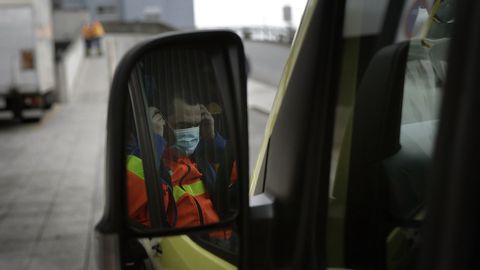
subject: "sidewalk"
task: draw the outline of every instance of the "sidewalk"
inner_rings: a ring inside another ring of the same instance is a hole
[[[70,103],[56,106],[38,123],[0,123],[0,196],[0,269],[89,269],[94,259],[91,254],[93,227],[97,221],[102,208],[104,159],[108,81],[106,58],[90,58],[85,61],[76,85],[76,95]]]

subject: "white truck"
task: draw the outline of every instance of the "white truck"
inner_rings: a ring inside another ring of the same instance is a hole
[[[55,88],[54,42],[52,31],[52,8],[50,0],[0,0],[0,112],[9,114],[19,119],[39,119],[43,116],[44,110],[52,105]]]

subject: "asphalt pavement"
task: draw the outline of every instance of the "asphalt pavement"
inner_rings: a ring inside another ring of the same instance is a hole
[[[290,46],[284,44],[266,43],[251,41],[244,42],[245,53],[248,59],[250,66],[250,78],[256,81],[272,86],[276,89],[280,81],[282,73],[290,51]]]

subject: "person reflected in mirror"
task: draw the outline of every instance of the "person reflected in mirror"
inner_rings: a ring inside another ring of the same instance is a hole
[[[182,96],[175,94],[166,105],[164,110],[153,106],[148,109],[154,135],[154,139],[156,146],[156,150],[161,160],[162,178],[164,185],[164,200],[174,200],[176,207],[175,215],[167,210],[171,220],[175,219],[174,224],[170,223],[174,227],[193,227],[205,224],[219,223],[231,208],[227,207],[228,202],[224,199],[230,191],[236,188],[237,176],[235,161],[228,157],[227,142],[215,129],[214,119],[208,109],[194,97],[190,95]],[[146,192],[142,204],[134,203],[131,197],[136,193],[131,191],[139,188],[130,185],[133,181],[129,180],[129,214],[135,213],[134,208],[142,208],[144,212],[148,214],[146,200]],[[229,239],[232,234],[231,230],[211,232],[209,236],[218,239]],[[148,215],[144,215],[148,219],[141,222],[145,225],[149,224]],[[165,202],[166,210],[170,202]],[[166,119],[162,115],[169,115]],[[130,215],[134,220],[136,216]],[[209,155],[212,151],[215,155]]]

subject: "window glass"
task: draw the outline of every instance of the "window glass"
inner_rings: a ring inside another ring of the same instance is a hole
[[[437,128],[443,88],[447,70],[447,55],[452,26],[455,21],[453,17],[454,1],[404,1],[403,8],[398,10],[390,9],[375,13],[367,7],[355,10],[358,22],[375,20],[370,16],[382,17],[383,25],[377,33],[368,32],[346,33],[344,37],[344,47],[342,69],[340,76],[340,90],[335,127],[330,186],[330,201],[327,228],[327,251],[329,267],[345,267],[355,269],[414,269],[421,249],[422,237],[420,231],[426,207],[425,202],[428,190],[427,179]],[[384,44],[386,31],[393,30],[397,25],[394,43]],[[387,18],[400,18],[397,23]],[[393,1],[386,1],[392,7]]]
[[[131,181],[127,181],[127,190],[129,190],[129,194],[127,203],[128,207],[128,215],[131,219],[131,223],[133,226],[141,228],[150,223],[148,211],[146,207],[142,208],[137,207],[144,199],[146,192],[146,185],[144,179],[143,181],[145,168],[143,163],[140,159],[141,153],[139,142],[139,138],[137,130],[137,124],[135,120],[131,102],[127,102],[126,117],[125,115],[126,123],[125,132],[126,160],[127,163],[126,168],[127,178]]]

